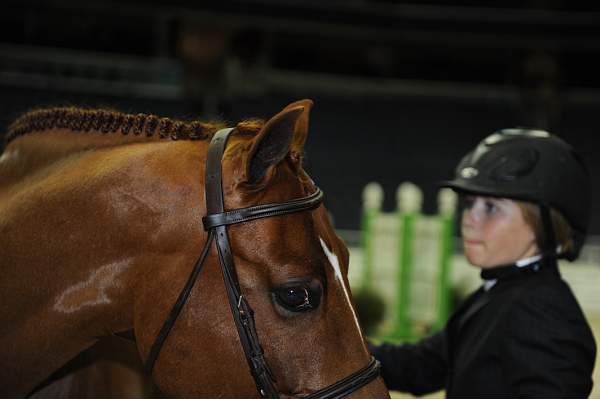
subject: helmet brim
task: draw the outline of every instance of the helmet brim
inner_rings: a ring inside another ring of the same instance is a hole
[[[497,187],[493,187],[475,184],[469,181],[465,181],[461,179],[455,179],[453,180],[442,181],[437,184],[441,188],[450,188],[459,194],[468,194],[511,199],[537,203],[535,194],[530,191],[516,191],[512,190],[508,191],[502,190]]]

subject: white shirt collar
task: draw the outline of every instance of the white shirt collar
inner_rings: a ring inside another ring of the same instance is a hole
[[[497,283],[497,279],[493,279],[489,280],[484,280],[483,285],[483,287],[484,291],[488,291]]]
[[[515,265],[518,267],[524,267],[529,265],[541,259],[543,255],[539,254],[537,255],[536,255],[519,260],[515,262]]]

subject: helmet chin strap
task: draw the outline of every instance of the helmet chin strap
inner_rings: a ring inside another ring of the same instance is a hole
[[[540,214],[545,237],[544,238],[544,247],[540,248],[542,256],[542,262],[548,265],[555,265],[558,258],[563,257],[563,253],[557,253],[557,248],[556,237],[552,221],[550,208],[547,204],[539,203]]]

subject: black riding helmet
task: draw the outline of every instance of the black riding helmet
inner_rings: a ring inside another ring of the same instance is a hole
[[[480,142],[477,147],[463,158],[457,167],[454,179],[440,184],[460,192],[508,198],[536,203],[540,208],[548,248],[540,248],[545,255],[554,255],[556,246],[554,234],[550,218],[550,208],[554,208],[562,214],[574,230],[573,247],[570,252],[560,255],[571,261],[577,258],[588,230],[591,197],[590,176],[585,163],[569,144],[545,131],[516,128],[497,131]]]

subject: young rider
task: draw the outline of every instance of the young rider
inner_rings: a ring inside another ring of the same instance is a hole
[[[481,269],[482,286],[469,296],[453,314],[443,330],[415,344],[369,346],[382,365],[382,375],[389,389],[409,392],[418,395],[445,389],[448,399],[569,398],[587,398],[592,388],[591,378],[596,355],[596,346],[588,323],[568,285],[561,279],[556,259],[576,260],[587,232],[590,203],[590,178],[584,162],[566,142],[544,131],[521,129],[506,129],[495,133],[485,139],[459,163],[454,179],[443,184],[459,193],[463,203],[461,226],[465,256],[472,265]]]

